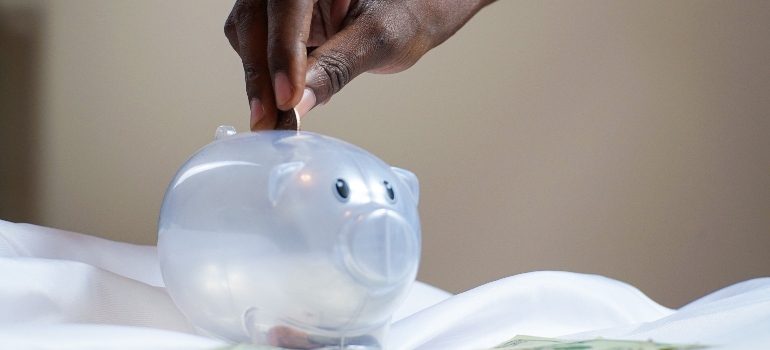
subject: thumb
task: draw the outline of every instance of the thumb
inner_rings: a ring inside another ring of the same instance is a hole
[[[399,53],[404,45],[398,45],[395,41],[402,41],[395,36],[393,30],[387,28],[390,24],[373,16],[363,16],[359,17],[325,43],[314,50],[308,56],[305,86],[315,95],[313,105],[302,109],[308,110],[314,106],[326,103],[332,96],[338,92],[354,78],[364,72],[388,66]],[[304,97],[300,104],[307,101]]]

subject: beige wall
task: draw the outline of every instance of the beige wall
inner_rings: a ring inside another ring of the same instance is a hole
[[[363,147],[392,164],[412,170],[420,177],[424,245],[420,279],[456,293],[498,278],[531,270],[554,269],[599,274],[629,282],[664,305],[676,307],[716,289],[749,278],[770,275],[770,8],[766,1],[552,1],[501,1],[482,11],[468,26],[405,73],[390,76],[362,75],[325,106],[311,112],[304,121],[305,130],[332,135]],[[211,140],[216,125],[231,124],[245,132],[249,120],[240,63],[221,31],[231,6],[230,2],[41,1],[46,14],[44,62],[42,78],[39,224],[137,243],[152,244],[156,238],[156,220],[166,185],[183,160]]]

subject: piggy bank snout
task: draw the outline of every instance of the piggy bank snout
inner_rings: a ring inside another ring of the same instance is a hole
[[[377,209],[372,211],[352,216],[342,230],[340,246],[342,251],[345,265],[351,274],[364,284],[389,285],[397,285],[409,279],[416,271],[419,258],[419,232],[397,212],[389,209]]]

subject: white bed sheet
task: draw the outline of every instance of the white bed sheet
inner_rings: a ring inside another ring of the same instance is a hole
[[[671,310],[656,303],[628,284],[600,276],[564,272],[544,271],[517,275],[486,284],[455,296],[417,281],[406,301],[394,316],[387,347],[396,350],[423,349],[482,349],[491,347],[518,334],[576,339],[597,337],[719,345],[719,349],[770,349],[770,278],[755,279],[736,284],[699,299],[678,310]],[[163,288],[156,248],[115,242],[80,234],[32,225],[0,222],[0,348],[19,349],[210,349],[228,344],[223,341],[196,335]]]

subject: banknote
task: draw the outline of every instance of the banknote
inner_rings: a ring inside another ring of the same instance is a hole
[[[517,336],[492,348],[496,350],[605,350],[686,350],[705,349],[711,346],[696,344],[680,344],[658,343],[651,340],[644,341],[622,340],[618,340],[599,338],[584,340],[570,340],[551,338],[546,338],[522,335]]]

